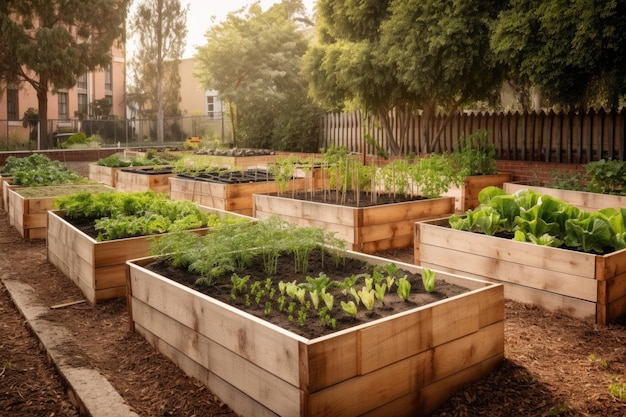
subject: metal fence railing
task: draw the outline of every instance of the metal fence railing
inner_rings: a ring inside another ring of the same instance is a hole
[[[50,136],[50,142],[57,146],[74,133],[83,132],[89,137],[98,135],[98,146],[105,147],[120,147],[158,145],[157,136],[157,124],[156,119],[136,119],[83,120],[75,119],[66,120],[48,119],[48,132]],[[164,119],[164,144],[185,142],[188,137],[199,137],[210,140],[215,140],[225,144],[232,143],[232,130],[228,121],[221,113],[212,115],[171,117]],[[33,150],[40,149],[42,141],[39,135],[40,130],[37,124],[24,127],[21,121],[0,120],[0,151],[25,150]]]

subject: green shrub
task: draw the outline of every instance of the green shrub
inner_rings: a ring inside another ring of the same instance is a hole
[[[96,163],[97,165],[102,166],[113,168],[118,167],[127,167],[131,165],[131,161],[126,161],[120,158],[120,156],[115,154],[108,157],[99,159]]]
[[[459,170],[461,175],[465,176],[480,175],[491,175],[497,173],[497,165],[495,157],[495,148],[494,144],[488,142],[488,130],[480,129],[468,136],[461,137],[454,147],[451,157],[453,162]]]

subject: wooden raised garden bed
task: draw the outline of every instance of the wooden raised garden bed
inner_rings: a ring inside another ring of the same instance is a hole
[[[88,178],[91,180],[96,181],[111,187],[116,188],[116,183],[117,174],[123,167],[110,167],[98,165],[97,163],[90,163],[89,166],[89,171]]]
[[[120,169],[117,173],[115,183],[115,188],[120,191],[125,192],[147,191],[151,190],[158,193],[169,195],[170,190],[169,179],[176,175],[173,170],[173,167],[129,167]]]
[[[76,284],[91,303],[96,303],[106,299],[122,297],[126,295],[126,261],[147,256],[151,239],[159,237],[163,235],[142,236],[106,241],[98,241],[80,230],[65,219],[63,211],[55,210],[48,213],[47,259]],[[223,217],[226,213],[211,209],[202,208],[203,211],[217,214]],[[209,228],[194,229],[194,232],[204,234]]]
[[[584,210],[590,211],[594,211],[605,208],[615,208],[626,207],[626,196],[615,195],[587,192],[583,191],[567,190],[530,185],[523,182],[505,182],[503,188],[507,193],[511,194],[524,189],[530,189],[540,193],[552,196]]]
[[[415,223],[415,263],[421,266],[475,277],[505,284],[505,296],[516,301],[534,304],[550,310],[561,311],[571,316],[587,319],[604,325],[626,313],[626,250],[600,255],[544,246],[476,233],[450,229],[447,218]]]
[[[260,155],[242,156],[214,155],[207,155],[206,160],[210,162],[210,165],[228,168],[238,168],[246,170],[256,168],[266,168],[275,163],[277,159],[277,155],[273,154],[258,154]]]
[[[0,186],[2,190],[2,209],[3,207],[6,212],[8,212],[8,191],[10,187],[17,187],[11,185],[11,180],[12,182],[13,177],[7,176],[0,176]]]
[[[143,267],[153,259],[146,258],[128,262],[128,293],[131,322],[135,330],[188,374],[198,379],[240,415],[321,417],[366,415],[395,416],[427,416],[460,388],[487,375],[504,358],[503,286],[442,273],[437,276],[470,289],[463,294],[314,339],[305,338],[175,282]],[[389,263],[385,259],[354,253],[350,255],[375,263]],[[403,269],[420,270],[412,265],[398,264]]]
[[[484,188],[490,186],[494,186],[502,188],[505,182],[511,181],[511,173],[497,173],[499,174],[469,176],[465,178],[464,183],[459,187],[451,186],[448,192],[442,194],[445,196],[453,196],[455,199],[455,208],[457,212],[464,212],[470,209],[474,209],[479,205],[478,196],[479,192]]]
[[[45,186],[39,187],[27,187],[9,188],[8,191],[9,220],[11,225],[15,227],[23,238],[28,239],[46,239],[47,235],[47,223],[48,221],[47,212],[54,209],[53,202],[55,198],[83,191],[98,192],[113,191],[110,187],[103,185],[72,184],[72,185]],[[38,196],[27,196],[33,191],[37,192]]]
[[[174,200],[189,200],[205,206],[249,216],[253,215],[253,195],[259,193],[271,193],[278,192],[278,184],[273,180],[264,179],[262,175],[255,179],[252,173],[248,172],[251,178],[239,177],[230,181],[226,178],[220,179],[218,175],[215,179],[204,177],[187,177],[179,176],[170,178],[170,197]],[[296,178],[288,182],[287,189],[299,191],[304,189],[306,182],[304,178]]]
[[[364,207],[354,207],[295,199],[284,196],[264,194],[254,194],[254,218],[265,219],[273,215],[278,215],[285,220],[303,226],[321,227],[337,233],[337,237],[346,241],[349,249],[365,253],[373,253],[383,250],[410,247],[413,243],[414,223],[419,220],[433,219],[454,213],[454,197],[446,197],[426,199]]]

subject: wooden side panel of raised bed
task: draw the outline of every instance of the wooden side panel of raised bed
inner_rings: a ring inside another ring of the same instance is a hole
[[[594,211],[605,208],[615,208],[626,207],[626,196],[612,195],[570,190],[564,190],[546,187],[534,186],[521,182],[505,182],[504,189],[507,193],[511,194],[524,189],[531,189],[537,192],[555,197],[581,209],[589,211]]]
[[[2,183],[3,201],[3,205],[4,209],[7,213],[9,216],[9,223],[12,227],[14,218],[11,215],[10,203],[9,198],[9,190],[19,188],[20,186],[10,184],[9,180]]]
[[[285,220],[302,226],[313,227],[322,227],[329,231],[335,232],[337,237],[346,241],[349,249],[366,253],[374,253],[378,251],[395,248],[403,248],[413,245],[414,221],[432,219],[454,213],[454,199],[450,197],[427,199],[409,202],[357,208],[332,204],[326,204],[271,195],[256,195],[254,197],[254,218],[265,219],[273,215],[279,215]]]
[[[393,205],[393,211],[384,205],[360,209],[357,213],[359,226],[355,232],[356,249],[365,253],[373,253],[384,250],[409,247],[413,244],[414,224],[416,220],[430,220],[454,213],[454,200],[450,197],[427,199],[415,202],[398,203]]]
[[[135,324],[135,330],[146,339],[147,342],[154,346],[164,355],[169,358],[184,372],[189,376],[195,378],[206,386],[214,394],[226,404],[236,404],[237,413],[243,416],[266,417],[279,417],[278,415],[260,404],[246,394],[212,372],[208,368],[193,360],[183,351],[167,343],[161,338],[139,324]],[[183,340],[187,337],[191,340],[196,340],[200,343],[206,343],[205,338],[199,337],[195,332],[191,332],[176,338],[176,340]],[[173,325],[171,331],[180,333],[181,329],[177,329],[178,326]],[[142,310],[137,314],[143,314]],[[183,332],[187,329],[182,329]]]
[[[12,180],[13,180],[13,177],[7,176],[0,176],[0,188],[2,191],[2,198],[0,202],[0,208],[6,209],[4,210],[8,212],[8,205],[7,207],[8,199],[8,189]]]
[[[25,198],[19,194],[13,189],[9,189],[9,216],[10,222],[17,230],[24,239],[45,239],[47,231],[47,211],[53,208],[53,202],[54,198],[50,197],[36,198]]]
[[[135,192],[151,190],[155,192],[169,195],[170,191],[169,178],[170,178],[176,175],[172,173],[164,174],[142,174],[131,172],[126,172],[122,170],[118,170],[116,178],[116,189],[123,192]]]
[[[48,217],[47,258],[49,262],[57,267],[61,272],[75,283],[91,303],[96,303],[95,284],[95,276],[93,266],[93,257],[94,259],[92,239],[82,233],[77,233],[66,225],[59,216],[50,211]]]
[[[209,207],[249,216],[253,216],[253,194],[259,194],[274,193],[278,191],[277,184],[273,181],[268,181],[252,183],[238,184],[223,184],[211,183],[204,181],[197,181],[173,177],[170,180],[170,198],[177,200],[186,199],[197,203],[203,206]],[[303,190],[305,186],[304,179],[289,180],[287,190]]]
[[[56,266],[78,286],[91,303],[96,303],[106,299],[123,297],[126,293],[126,261],[147,256],[151,239],[159,237],[163,235],[143,236],[99,242],[82,232],[63,219],[61,211],[49,211],[48,216],[48,235],[47,252],[49,262]],[[193,230],[197,233],[206,233],[207,228]]]
[[[538,305],[551,310],[560,310],[574,317],[591,318],[598,323],[605,324],[626,313],[626,250],[604,255],[598,255],[542,246],[452,229],[438,225],[448,220],[416,223],[415,252],[415,263],[424,267],[464,274],[482,279],[505,283],[505,296],[518,301]]]
[[[392,416],[425,416],[430,414],[448,398],[455,390],[445,389],[444,384],[449,384],[448,378],[454,380],[458,371],[477,366],[490,372],[504,357],[504,323],[499,322],[463,337],[438,346],[389,365],[385,367],[310,395],[310,416],[336,417],[355,415],[364,415],[374,407],[376,415]],[[414,398],[409,408],[398,409],[393,402],[407,396]],[[433,392],[432,384],[438,389],[442,389],[435,398],[425,398],[424,391]],[[481,378],[485,373],[474,376],[474,380]],[[375,407],[384,401],[384,406]]]
[[[111,167],[101,166],[95,163],[89,164],[89,168],[88,179],[99,182],[105,185],[115,188],[116,184],[116,180],[117,172],[122,168],[115,167]]]
[[[478,199],[478,194],[484,187],[493,186],[503,188],[504,182],[511,181],[511,173],[497,173],[499,174],[469,176],[465,178],[465,182],[458,187],[452,185],[447,193],[443,194],[446,196],[451,196],[455,197],[455,208],[457,212],[464,212],[470,209],[476,208],[480,203]]]

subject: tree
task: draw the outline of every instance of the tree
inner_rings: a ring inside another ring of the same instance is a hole
[[[408,132],[410,117],[418,109],[422,110],[426,119],[434,117],[440,107],[451,113],[467,101],[485,98],[499,85],[499,75],[489,52],[489,22],[497,15],[498,1],[406,0],[368,0],[357,2],[350,0],[319,0],[317,4],[318,16],[318,43],[309,50],[305,59],[305,71],[310,74],[311,88],[314,96],[323,102],[343,109],[352,104],[376,115],[386,135],[387,144],[393,154],[401,152],[399,143]],[[424,129],[422,133],[431,151],[437,147],[438,133],[432,138],[426,137],[428,130]],[[393,127],[390,118],[392,109],[402,122]]]
[[[307,20],[298,17],[304,10],[301,0],[285,0],[263,12],[258,2],[241,11],[229,14],[224,22],[209,29],[206,33],[207,44],[197,48],[194,75],[205,88],[218,90],[220,99],[227,105],[236,143],[259,147],[277,147],[294,141],[283,136],[295,134],[287,127],[288,121],[285,113],[278,114],[279,110],[291,115],[303,111],[303,106],[311,105],[295,98],[306,96],[306,85],[300,74],[302,57],[307,49],[308,41],[298,29],[299,22]],[[310,113],[309,117],[319,117],[319,111]],[[304,138],[310,142],[311,137],[300,138],[301,143]]]
[[[86,72],[109,65],[112,58],[111,49],[115,41],[124,42],[124,24],[130,0],[56,0],[46,1],[4,0],[0,5],[0,56],[0,79],[7,83],[29,83],[37,93],[41,141],[42,148],[49,148],[51,143],[47,130],[48,106],[48,92],[74,86],[78,77]]]
[[[358,2],[347,0],[319,0],[317,4],[317,42],[311,45],[304,58],[303,71],[308,77],[311,95],[330,110],[345,110],[352,107],[361,108],[365,120],[370,112],[376,115],[386,133],[388,145],[394,155],[401,151],[397,141],[408,132],[408,117],[403,118],[406,123],[400,123],[398,137],[394,134],[389,113],[393,108],[404,109],[399,115],[412,113],[412,101],[406,90],[396,79],[380,44],[380,34],[379,29],[383,21],[389,17],[388,9],[391,1],[369,0]]]
[[[495,22],[491,39],[491,47],[501,63],[507,65],[507,78],[514,80],[523,88],[535,87],[553,104],[559,104],[570,108],[585,107],[596,104],[617,108],[620,99],[626,94],[626,0],[591,2],[587,0],[573,0],[565,2],[558,0],[512,0]]]
[[[164,143],[164,130],[163,121],[166,105],[169,111],[177,113],[180,100],[180,79],[178,75],[178,67],[185,45],[185,39],[187,34],[186,21],[189,5],[183,8],[179,0],[143,0],[137,7],[131,28],[138,35],[138,52],[132,61],[132,65],[136,78],[136,87],[148,96],[149,102],[156,112],[157,120],[157,142]],[[167,91],[163,88],[167,81]]]
[[[500,0],[408,0],[392,2],[390,9],[391,15],[381,26],[381,42],[389,64],[398,78],[422,109],[426,120],[435,116],[439,108],[443,108],[450,118],[463,104],[487,98],[501,87],[503,73],[490,50],[490,23],[494,21],[502,5]],[[440,133],[446,125],[445,121],[433,138],[428,138],[424,129],[422,136],[432,152],[437,149]]]

